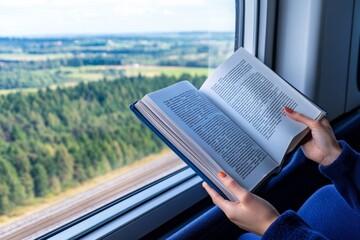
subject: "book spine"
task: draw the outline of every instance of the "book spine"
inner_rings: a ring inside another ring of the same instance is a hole
[[[136,105],[137,101],[135,102],[129,106],[131,111],[136,115],[139,120],[143,123],[153,132],[184,162],[198,175],[224,198],[228,199],[224,193],[205,175],[185,156],[167,139],[143,116],[136,108],[135,104]]]

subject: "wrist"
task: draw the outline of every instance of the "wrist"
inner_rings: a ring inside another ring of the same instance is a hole
[[[276,212],[276,215],[275,215],[268,219],[268,221],[262,225],[262,228],[259,233],[255,233],[261,236],[264,235],[264,234],[270,227],[278,218],[280,215],[280,214]]]
[[[264,230],[261,235],[262,237],[265,233],[270,227],[278,218],[278,215],[277,217],[273,219],[273,220],[268,223],[264,229]]]
[[[329,154],[320,162],[320,165],[325,166],[327,166],[331,164],[338,158],[341,153],[342,149],[338,143],[336,141],[336,143]]]

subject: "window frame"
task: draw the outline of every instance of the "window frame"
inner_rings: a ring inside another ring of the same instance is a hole
[[[202,189],[201,184],[202,180],[196,173],[189,168],[185,167],[155,182],[117,200],[62,227],[40,237],[39,239],[72,239],[74,238],[95,239],[107,237],[121,237],[134,238],[135,233],[132,229],[136,229],[136,234],[138,238],[144,236],[193,205],[207,197],[206,192]],[[144,225],[144,222],[149,223]]]
[[[84,216],[46,234],[37,239],[71,239],[75,238],[92,239],[104,238],[111,239],[118,239],[121,235],[121,238],[131,239],[143,237],[160,227],[168,221],[186,210],[191,208],[205,199],[210,199],[201,185],[202,179],[192,170],[187,166],[161,179],[98,209]],[[235,6],[236,10],[235,19],[235,32],[234,41],[235,50],[242,46],[257,56],[269,66],[272,64],[272,59],[273,47],[277,0],[273,1],[267,0],[235,0]],[[246,12],[248,8],[252,9],[250,14]]]
[[[269,67],[273,69],[274,60],[275,46],[276,28],[278,5],[278,0],[236,0],[236,23],[235,46],[235,50],[242,46],[257,57]]]

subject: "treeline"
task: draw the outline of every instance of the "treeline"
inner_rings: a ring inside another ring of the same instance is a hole
[[[68,76],[68,72],[61,70],[61,67],[79,67],[84,66],[121,65],[121,59],[114,57],[97,57],[80,57],[57,59],[42,61],[4,61],[4,64],[0,68],[1,73],[0,76],[0,89],[32,88],[41,88],[53,85],[54,84],[62,84],[62,83],[78,81],[77,79],[71,78]]]
[[[62,191],[94,177],[130,163],[146,155],[157,152],[164,148],[162,142],[137,120],[127,107],[133,100],[141,98],[146,93],[184,79],[188,79],[198,86],[202,83],[205,77],[195,76],[182,76],[178,78],[164,75],[150,78],[140,76],[109,81],[105,80],[86,84],[82,83],[73,88],[64,88],[40,90],[36,93],[26,94],[19,93],[0,96],[0,214],[5,214],[18,206],[26,204],[29,200]]]
[[[202,46],[215,45],[225,41],[233,41],[233,32],[175,32],[173,33],[156,33],[103,35],[70,35],[62,37],[32,37],[28,38],[24,37],[0,37],[0,53],[19,53],[42,54],[54,53],[54,54],[67,52],[76,53],[87,51],[90,52],[105,52],[109,53],[113,52],[126,53],[132,54],[142,52],[154,52],[160,50],[173,50],[178,49],[175,47],[186,48],[202,45]]]
[[[0,60],[2,64],[0,66],[0,70],[6,71],[19,69],[26,70],[39,70],[52,69],[62,67],[74,67],[87,66],[92,65],[90,66],[107,65],[122,65],[121,56],[115,55],[108,55],[104,56],[100,55],[86,55],[80,54],[81,56],[74,55],[73,57],[66,57],[55,59],[49,59],[41,61],[39,60],[29,60],[25,61],[21,60]]]
[[[11,71],[1,71],[0,78],[0,89],[7,89],[30,88],[40,88],[50,86],[54,84],[60,84],[68,82],[74,80],[67,76],[66,72],[58,71],[30,71],[22,69],[18,69]]]

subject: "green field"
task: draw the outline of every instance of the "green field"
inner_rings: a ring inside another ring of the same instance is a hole
[[[49,60],[60,59],[69,58],[73,56],[73,54],[69,53],[49,54],[34,54],[14,53],[10,53],[6,54],[2,53],[4,54],[0,54],[0,58],[1,60],[18,61],[44,61]]]
[[[74,86],[81,81],[88,82],[97,81],[104,78],[111,80],[121,77],[142,75],[147,76],[155,76],[163,74],[179,76],[185,72],[191,75],[208,75],[208,69],[212,69],[219,65],[221,61],[231,54],[233,48],[232,33],[207,33],[195,32],[193,33],[181,33],[103,36],[71,36],[55,38],[12,38],[0,37],[0,89],[3,89],[2,93],[12,92],[19,89],[27,89],[31,92],[33,88],[42,88],[58,86]]]
[[[71,87],[75,86],[80,82],[90,82],[102,80],[105,78],[108,80],[114,80],[122,76],[126,76],[126,77],[142,75],[148,77],[159,76],[163,74],[170,76],[178,77],[184,74],[188,74],[192,76],[208,76],[211,69],[203,68],[186,67],[168,66],[151,66],[139,65],[133,64],[135,65],[105,66],[92,66],[70,67],[61,67],[56,69],[46,70],[36,70],[31,72],[35,76],[40,76],[49,75],[53,76],[60,75],[68,80],[58,84],[51,84],[49,87],[53,89],[59,87]],[[23,92],[35,92],[40,88],[15,88],[11,89],[0,89],[0,95],[12,93],[20,91]]]
[[[133,64],[133,65],[106,66],[93,66],[71,67],[63,67],[59,70],[68,74],[70,78],[72,78],[84,81],[94,81],[102,79],[105,77],[109,79],[115,78],[121,76],[136,76],[140,75],[147,76],[155,76],[163,74],[169,75],[177,77],[185,73],[192,75],[208,75],[208,69],[206,68],[185,67],[169,66],[153,66]]]

